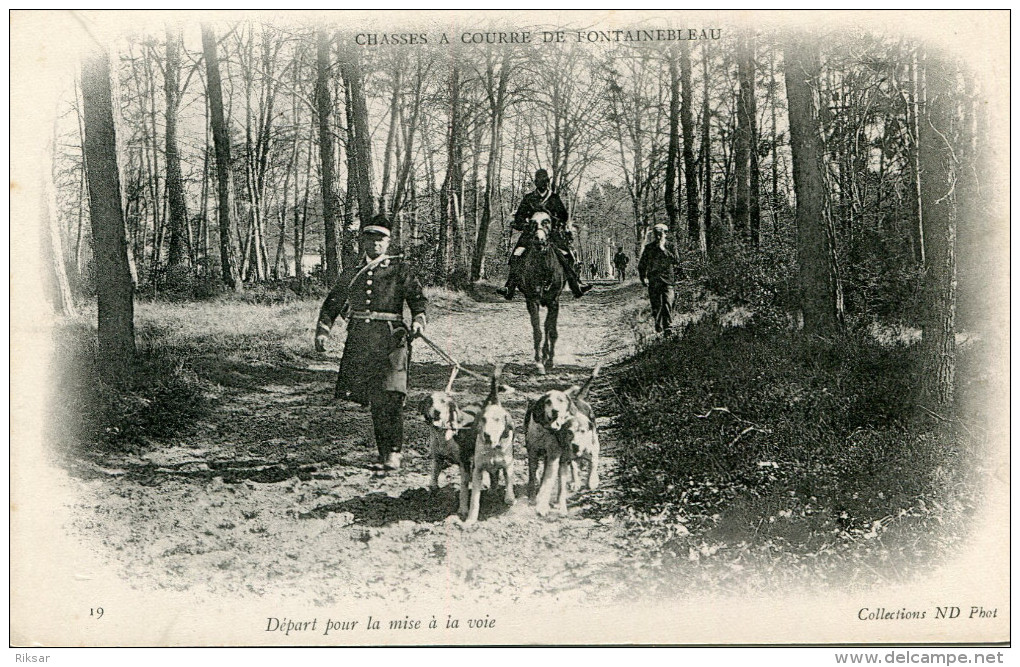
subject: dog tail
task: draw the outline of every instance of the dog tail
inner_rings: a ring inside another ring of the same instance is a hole
[[[498,405],[500,404],[499,395],[500,379],[502,368],[502,364],[497,363],[494,367],[493,373],[491,377],[490,388],[490,393],[487,399],[487,403]]]
[[[581,387],[577,394],[577,397],[583,400],[587,400],[587,396],[593,383],[601,368],[601,363],[597,363],[590,376]]]

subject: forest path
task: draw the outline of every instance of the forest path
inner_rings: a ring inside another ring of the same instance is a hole
[[[629,323],[643,306],[643,289],[635,282],[600,288],[578,301],[564,293],[556,368],[543,377],[533,371],[530,329],[523,299],[508,303],[490,292],[475,299],[441,293],[434,301],[427,335],[461,363],[487,375],[494,360],[504,363],[504,381],[519,390],[503,399],[517,425],[515,484],[519,502],[508,509],[495,494],[483,493],[480,522],[466,529],[457,517],[456,468],[451,468],[437,493],[427,490],[429,464],[426,427],[413,406],[424,393],[444,387],[451,370],[426,345],[415,345],[405,423],[405,466],[399,473],[382,475],[370,468],[376,457],[367,409],[331,398],[343,335],[331,343],[326,355],[298,354],[295,364],[254,366],[223,361],[217,369],[215,407],[189,439],[156,444],[145,454],[107,455],[72,474],[75,531],[135,587],[201,591],[218,595],[291,597],[324,606],[347,600],[377,599],[393,604],[409,600],[496,601],[604,601],[636,595],[632,549],[617,519],[600,508],[606,493],[612,493],[614,457],[612,430],[603,428],[602,489],[573,493],[568,513],[539,518],[526,495],[527,466],[522,427],[527,398],[586,380],[596,363],[612,363],[634,348],[635,330]],[[485,382],[461,374],[454,385],[458,396],[480,398],[486,394]],[[598,406],[602,390],[597,385],[593,394]]]

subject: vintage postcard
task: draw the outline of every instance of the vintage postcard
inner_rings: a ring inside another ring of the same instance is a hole
[[[1009,642],[1009,12],[608,11],[385,12],[15,11],[11,12],[11,263],[10,642],[28,653],[54,647],[564,645],[1002,645]]]

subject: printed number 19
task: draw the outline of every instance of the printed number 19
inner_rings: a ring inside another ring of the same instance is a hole
[[[104,613],[104,609],[101,607],[90,609],[90,616],[94,616],[98,619],[102,617]]]

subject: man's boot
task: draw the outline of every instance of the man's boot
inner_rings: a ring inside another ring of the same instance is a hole
[[[516,284],[512,276],[510,277],[503,288],[497,289],[497,293],[505,297],[508,301],[513,299],[516,289]]]
[[[515,256],[511,256],[509,264],[508,277],[504,288],[499,289],[496,291],[507,299],[508,301],[513,299],[518,283],[518,276],[520,272],[521,257]]]
[[[565,250],[558,253],[561,265],[565,272],[565,276],[569,286],[575,298],[580,298],[594,287],[593,285],[581,283],[579,277],[576,272],[572,254],[569,250]]]
[[[582,284],[576,274],[571,270],[567,270],[567,281],[572,293],[575,298],[580,298],[590,291],[594,286],[590,284]]]
[[[383,470],[397,471],[400,470],[402,457],[400,452],[390,452],[385,459],[383,463]]]

